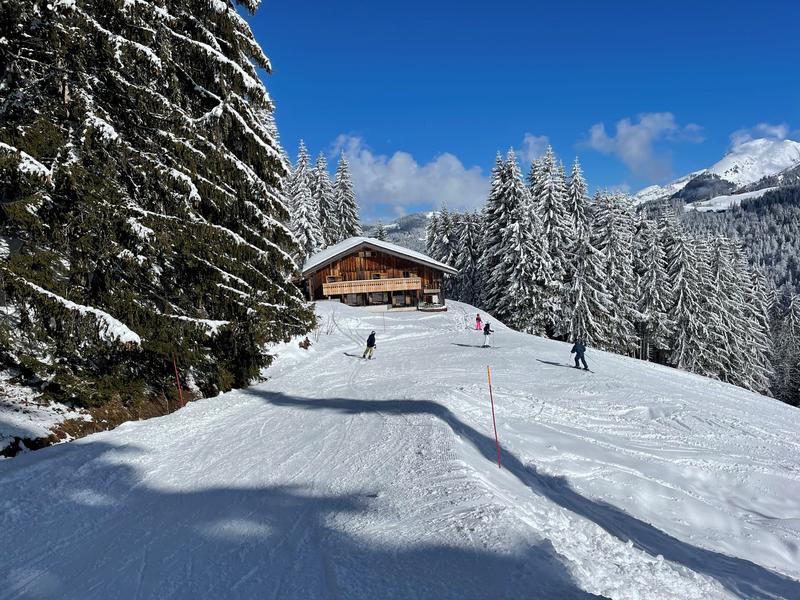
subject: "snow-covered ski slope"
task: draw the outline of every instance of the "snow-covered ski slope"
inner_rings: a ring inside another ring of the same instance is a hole
[[[195,403],[176,413],[0,462],[0,598],[493,598],[800,598],[800,426],[796,409],[721,383],[671,369],[591,350],[586,355],[594,374],[567,368],[569,345],[512,332],[492,320],[495,348],[480,349],[483,334],[468,329],[476,309],[451,301],[448,313],[373,313],[322,302],[320,340],[307,352],[292,344],[282,348],[265,384]],[[497,469],[485,365],[491,365],[503,467]],[[372,328],[377,332],[376,360],[360,360],[363,340]]]

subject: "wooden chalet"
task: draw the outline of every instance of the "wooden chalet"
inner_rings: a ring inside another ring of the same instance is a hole
[[[302,275],[309,300],[336,299],[351,306],[360,306],[390,309],[446,310],[442,284],[445,274],[456,275],[457,270],[420,253],[387,242],[365,237],[353,237],[330,247],[310,257],[303,268]]]

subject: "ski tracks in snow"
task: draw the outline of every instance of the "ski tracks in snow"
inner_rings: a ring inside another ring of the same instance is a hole
[[[15,554],[0,563],[0,599],[34,596],[80,598],[194,598],[208,594],[276,598],[588,598],[594,595],[623,599],[800,597],[800,584],[778,572],[798,573],[798,496],[797,428],[785,411],[734,388],[686,374],[591,351],[586,356],[597,373],[590,376],[552,364],[569,358],[569,346],[512,332],[486,314],[500,343],[492,350],[479,348],[483,333],[468,329],[470,307],[451,302],[451,313],[375,314],[322,302],[323,332],[309,351],[285,344],[263,385],[192,404],[176,413],[0,464],[0,483],[8,499],[0,523],[15,538]],[[497,468],[486,376],[487,363],[491,364],[503,469]],[[360,356],[367,333],[378,332],[376,359],[369,361],[343,355],[356,347]]]

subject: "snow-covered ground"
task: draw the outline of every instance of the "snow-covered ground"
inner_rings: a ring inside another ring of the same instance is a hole
[[[0,372],[0,450],[4,448],[16,438],[28,439],[45,438],[51,434],[53,428],[68,419],[85,419],[90,418],[88,413],[78,411],[63,404],[42,400],[40,394],[35,393],[31,388],[19,385],[14,382],[16,374],[6,370]]]
[[[771,191],[779,188],[776,187],[770,187],[755,191],[737,194],[717,196],[708,200],[695,202],[685,206],[685,210],[689,211],[694,210],[701,212],[718,211],[725,211],[735,206],[739,206],[742,200],[756,198],[758,198]]]
[[[0,556],[0,598],[590,598],[800,598],[800,426],[796,409],[713,380],[592,350],[586,355],[593,373],[568,368],[570,346],[513,332],[494,322],[494,348],[480,348],[482,334],[468,328],[476,310],[453,301],[447,313],[373,313],[322,302],[319,338],[308,352],[293,344],[282,347],[267,383],[192,404],[179,412],[0,462],[0,526],[7,548]],[[503,467],[498,469],[487,386],[487,365],[491,366]],[[362,342],[372,328],[377,332],[376,360],[361,360]]]

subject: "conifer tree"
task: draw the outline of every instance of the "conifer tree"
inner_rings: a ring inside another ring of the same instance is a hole
[[[321,249],[335,243],[338,236],[339,226],[334,198],[333,186],[329,175],[327,161],[321,152],[317,157],[314,169],[311,175],[311,194],[318,212],[318,219],[320,227]]]
[[[334,186],[334,203],[338,217],[339,231],[337,242],[348,238],[363,235],[359,217],[355,193],[349,171],[349,165],[343,153],[338,163]]]
[[[669,313],[670,320],[674,325],[670,356],[671,363],[678,368],[698,373],[703,373],[703,361],[706,350],[706,333],[700,296],[701,290],[701,276],[698,270],[698,260],[695,251],[695,242],[682,232],[676,230],[674,241],[667,250],[668,270],[669,279],[672,284],[672,303]]]
[[[621,197],[609,194],[601,194],[595,203],[594,246],[603,253],[605,260],[604,268],[606,285],[609,298],[609,318],[606,333],[608,348],[622,354],[630,354],[636,349],[636,337],[633,324],[637,318],[635,291],[635,283],[632,260],[632,246],[633,224],[632,217]]]
[[[375,234],[375,238],[381,241],[387,241],[387,233],[385,227],[380,219],[377,224]]]
[[[491,174],[489,195],[486,203],[484,217],[484,235],[483,251],[480,264],[484,279],[484,284],[482,292],[482,306],[489,311],[494,311],[502,301],[502,290],[498,290],[492,287],[490,281],[492,276],[497,270],[499,265],[503,259],[503,233],[509,223],[509,212],[505,200],[502,195],[505,180],[507,176],[506,165],[498,152],[496,161]]]
[[[463,220],[460,230],[460,236],[459,245],[461,249],[456,258],[454,266],[459,270],[458,283],[458,299],[469,304],[476,305],[480,303],[482,283],[482,275],[480,267],[480,262],[482,253],[481,230],[481,218],[479,213],[468,213],[463,216]]]
[[[605,259],[602,253],[592,245],[592,233],[590,224],[577,239],[571,255],[570,272],[570,279],[564,287],[562,292],[563,302],[561,333],[570,341],[581,339],[590,346],[603,347],[608,345],[607,329],[610,317],[610,301],[605,286]]]
[[[458,251],[458,235],[456,221],[457,216],[449,211],[446,205],[443,205],[440,211],[436,222],[434,243],[433,248],[434,253],[432,257],[439,261],[449,265],[454,264]]]
[[[710,257],[706,301],[708,305],[707,311],[708,325],[708,345],[715,350],[705,360],[711,360],[708,368],[709,374],[716,376],[725,381],[739,385],[745,385],[745,358],[748,353],[746,346],[748,321],[743,311],[744,293],[744,283],[738,271],[729,241],[721,236],[716,236],[708,242]]]
[[[765,280],[763,274],[753,267],[749,266],[740,250],[736,248],[737,271],[740,275],[743,301],[742,307],[746,329],[742,332],[745,337],[743,344],[746,353],[744,367],[743,379],[745,386],[754,391],[764,394],[769,393],[770,387],[770,382],[773,372],[770,354],[771,348],[768,299]]]
[[[47,382],[47,392],[61,400],[90,405],[121,397],[126,411],[135,403],[174,393],[174,373],[164,357],[176,352],[179,364],[208,395],[250,381],[270,360],[266,344],[308,330],[313,316],[290,279],[297,268],[281,183],[289,170],[268,117],[274,108],[256,69],[269,73],[270,63],[234,5],[169,3],[169,10],[156,3],[26,2],[13,1],[0,6],[3,69],[0,75],[0,238],[19,240],[20,248],[0,264],[9,304],[31,321],[27,327],[14,326],[20,333],[4,357],[10,367],[24,364],[32,379]],[[239,4],[254,12],[258,2],[250,0]]]
[[[292,209],[291,222],[292,230],[300,247],[300,252],[299,256],[302,262],[323,247],[322,229],[319,220],[319,208],[312,192],[312,175],[309,164],[310,158],[302,139],[299,144],[298,158],[292,173],[289,189]]]
[[[778,326],[774,336],[773,364],[774,368],[773,383],[772,388],[779,399],[795,406],[800,406],[800,354],[797,350],[800,345],[800,295],[792,295],[785,315]]]
[[[495,215],[503,222],[503,227],[498,231],[499,239],[494,247],[498,261],[493,270],[487,273],[490,304],[486,307],[498,318],[519,324],[529,323],[533,316],[532,298],[530,294],[532,260],[535,256],[532,241],[533,233],[526,225],[525,212],[530,205],[530,194],[522,180],[514,151],[510,149],[503,168],[504,173],[500,178]]]
[[[566,205],[571,224],[575,237],[579,237],[584,234],[588,226],[588,208],[587,185],[585,180],[577,156],[572,169],[567,192],[567,198]]]
[[[435,260],[438,260],[438,241],[437,237],[439,228],[439,216],[435,210],[430,215],[426,227],[426,254]]]
[[[671,333],[671,324],[667,315],[671,300],[670,288],[666,272],[666,259],[657,227],[655,222],[642,219],[635,240],[635,266],[637,278],[637,298],[638,320],[641,342],[640,357],[650,361],[652,350],[667,350]]]
[[[549,333],[555,332],[562,320],[561,311],[561,288],[567,277],[568,263],[567,252],[573,242],[574,236],[571,232],[571,224],[567,211],[567,191],[562,168],[557,164],[552,148],[548,146],[547,150],[531,176],[534,186],[532,192],[532,202],[541,219],[544,244],[544,252],[549,256],[551,280],[546,287],[550,292],[550,301],[546,303],[546,307],[551,307],[553,312],[544,316]]]

